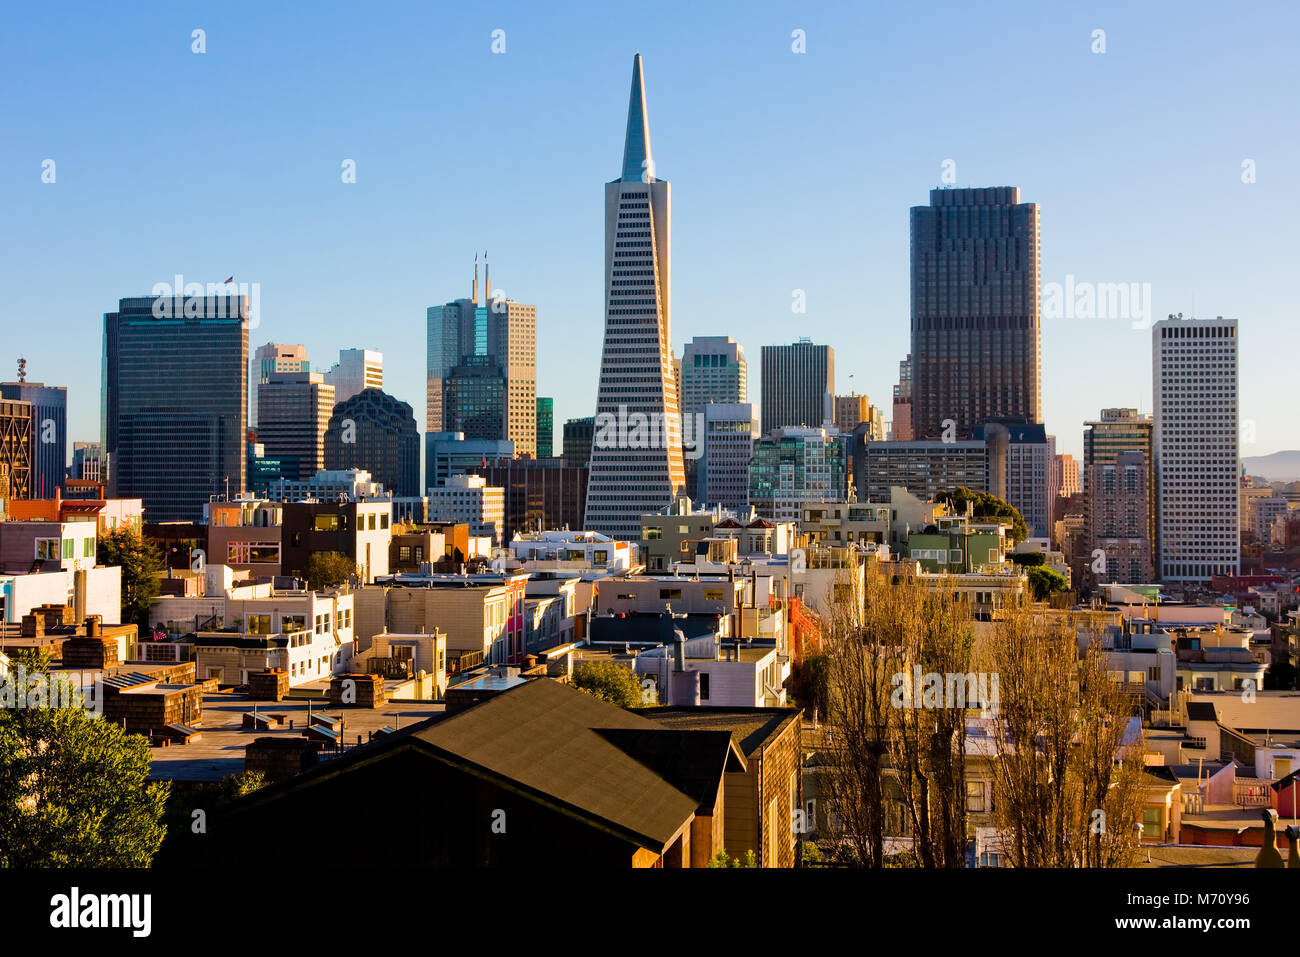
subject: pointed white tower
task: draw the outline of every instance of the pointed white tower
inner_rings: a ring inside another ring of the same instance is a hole
[[[586,504],[585,527],[622,540],[640,540],[640,516],[669,507],[685,487],[678,398],[673,369],[670,317],[670,184],[657,178],[651,154],[641,56],[634,59],[622,176],[606,185],[606,290],[604,343]]]

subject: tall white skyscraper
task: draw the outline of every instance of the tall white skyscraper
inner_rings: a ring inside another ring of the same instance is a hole
[[[670,506],[685,485],[677,388],[674,375],[670,325],[670,184],[656,177],[650,146],[641,56],[634,59],[622,176],[606,185],[606,322],[584,525],[620,540],[640,540],[640,516]]]
[[[1156,501],[1159,549],[1156,561],[1157,574],[1166,581],[1207,581],[1214,575],[1237,575],[1240,567],[1239,529],[1238,360],[1237,320],[1170,319],[1156,322],[1153,327],[1154,450],[1157,488]]]
[[[336,403],[344,402],[367,388],[383,389],[383,354],[377,351],[361,349],[342,349],[339,354],[339,360],[324,374],[326,383],[334,387]]]

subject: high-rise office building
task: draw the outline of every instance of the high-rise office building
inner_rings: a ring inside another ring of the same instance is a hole
[[[811,502],[844,502],[847,494],[846,438],[833,429],[801,427],[787,427],[765,434],[754,443],[750,472],[749,501],[761,517],[777,521],[798,521],[802,516],[802,505]]]
[[[263,458],[286,462],[293,459],[297,466],[291,477],[306,480],[325,468],[324,435],[336,404],[334,387],[324,381],[324,374],[309,372],[272,372],[266,381],[258,386],[260,422],[257,431],[258,440],[263,447]]]
[[[411,406],[378,389],[366,389],[349,399],[336,404],[325,434],[325,469],[330,470],[365,470],[389,491],[398,496],[418,496],[420,481],[420,458],[419,435]]]
[[[863,462],[853,464],[858,501],[889,502],[891,487],[904,487],[909,493],[931,501],[938,492],[962,486],[978,491],[991,491],[989,453],[988,444],[982,440],[965,440],[950,442],[935,440],[868,442],[862,450]]]
[[[32,456],[30,482],[30,493],[32,498],[49,498],[64,488],[67,466],[67,391],[65,387],[47,386],[38,382],[19,381],[0,384],[0,397],[7,400],[27,401],[31,404],[32,420]]]
[[[668,507],[684,489],[685,478],[681,444],[681,426],[671,344],[670,184],[656,176],[650,145],[641,56],[634,61],[622,174],[605,186],[606,215],[605,246],[606,320],[584,527],[624,541],[640,541],[640,517]]]
[[[492,289],[489,270],[485,264],[485,302],[479,303],[479,272],[476,258],[471,296],[426,309],[426,432],[463,431],[484,439],[513,441],[518,455],[537,455],[536,346],[537,307],[517,302]],[[478,426],[467,426],[463,407],[450,405],[459,397],[447,394],[451,387],[471,390],[479,403],[472,414]],[[501,387],[492,407],[483,406],[485,380],[495,377]],[[466,379],[481,380],[468,385]],[[497,425],[488,428],[493,418]]]
[[[272,373],[305,373],[310,371],[310,364],[305,347],[300,344],[284,344],[269,342],[256,349],[250,362],[249,381],[249,407],[248,424],[250,428],[256,428],[258,423],[258,411],[257,398],[259,385],[268,381]]]
[[[0,399],[0,472],[6,479],[7,489],[0,490],[0,498],[6,499],[3,504],[7,507],[8,499],[25,499],[34,497],[31,491],[31,479],[33,448],[33,412],[31,404],[25,401]]]
[[[753,443],[759,436],[759,425],[755,407],[752,403],[711,403],[704,406],[703,450],[699,462],[697,485],[694,490],[697,499],[708,506],[717,505],[733,511],[745,509],[749,503],[749,482]]]
[[[344,402],[366,389],[383,389],[383,354],[377,351],[355,348],[340,350],[339,359],[324,375],[324,382],[334,388],[335,402]]]
[[[709,403],[743,403],[747,401],[747,367],[743,347],[732,338],[725,336],[697,336],[686,343],[681,360],[680,385],[681,411],[683,415],[698,413]]]
[[[562,455],[569,467],[584,467],[589,465],[594,435],[595,417],[584,417],[582,418],[566,420],[563,426],[562,439]]]
[[[493,357],[486,355],[466,355],[461,362],[452,368],[445,379],[443,388],[444,418],[448,431],[463,432],[466,438],[473,439],[498,440],[503,438],[507,383]]]
[[[977,425],[996,420],[1041,423],[1039,205],[1020,202],[1018,187],[938,189],[930,191],[930,205],[911,208],[911,286],[912,430],[917,439],[969,438]],[[949,435],[945,436],[945,420],[952,420]]]
[[[506,457],[489,461],[485,466],[475,465],[464,472],[485,477],[488,486],[503,488],[505,513],[503,543],[508,543],[516,533],[524,534],[541,530],[580,529],[583,523],[587,485],[587,467],[573,468],[558,458],[514,459]]]
[[[834,396],[834,410],[833,423],[840,432],[845,434],[852,433],[859,423],[864,422],[871,423],[871,407],[869,399],[866,395],[851,394]]]
[[[538,396],[536,401],[537,439],[537,459],[554,457],[554,398]]]
[[[1145,482],[1148,513],[1145,517],[1148,537],[1154,554],[1158,544],[1156,521],[1156,493],[1155,456],[1153,441],[1154,423],[1151,414],[1140,414],[1136,408],[1103,408],[1098,420],[1085,422],[1085,430],[1083,434],[1082,491],[1089,492],[1086,483],[1094,465],[1115,465],[1119,454],[1128,451],[1142,452],[1148,473]],[[1085,528],[1091,528],[1091,521],[1087,511],[1090,496],[1084,495]]]
[[[72,460],[69,477],[73,479],[98,482],[103,481],[101,448],[99,442],[87,442],[79,441],[73,443]]]
[[[1133,450],[1117,452],[1112,461],[1092,464],[1087,475],[1088,501],[1087,525],[1090,554],[1087,564],[1091,581],[1095,584],[1114,582],[1133,584],[1150,582],[1152,575],[1152,545],[1148,532],[1147,518],[1150,513],[1148,480],[1150,473],[1145,453]],[[1105,564],[1098,563],[1103,555]]]
[[[910,353],[906,359],[900,361],[899,382],[893,387],[893,400],[892,417],[889,438],[895,441],[908,441],[914,438],[914,432],[912,424],[912,358]]]
[[[249,357],[248,340],[249,297],[237,295],[131,297],[120,300],[117,312],[105,314],[102,421],[102,444],[112,497],[141,499],[151,521],[199,521],[211,495],[245,491]]]
[[[761,428],[763,435],[784,427],[820,427],[833,422],[834,368],[834,351],[830,346],[813,344],[810,339],[802,339],[791,345],[763,346],[761,350]]]
[[[747,371],[743,348],[735,340],[725,336],[697,336],[686,344],[680,361],[675,363],[683,424],[684,467],[688,489],[694,494],[700,486],[699,466],[701,462],[705,408],[710,403],[733,405],[746,402]]]
[[[1220,318],[1205,320],[1169,318],[1153,324],[1154,453],[1156,462],[1157,572],[1164,581],[1208,581],[1213,575],[1237,575],[1240,568],[1239,527],[1238,321]]]

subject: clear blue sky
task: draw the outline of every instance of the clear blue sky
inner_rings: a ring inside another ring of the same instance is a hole
[[[936,4],[788,3],[311,3],[294,12],[266,3],[111,5],[79,3],[9,9],[0,42],[4,150],[0,150],[1,279],[7,289],[0,377],[11,379],[18,354],[28,357],[30,379],[69,386],[70,440],[97,439],[102,313],[180,272],[189,280],[260,282],[262,318],[250,341],[303,342],[322,368],[345,346],[382,350],[387,388],[411,404],[424,427],[424,308],[468,293],[474,251],[489,249],[495,286],[539,308],[539,394],[556,396],[556,425],[594,410],[602,327],[603,187],[619,173],[632,54],[642,52],[657,173],[673,183],[673,331],[676,350],[694,334],[733,334],[746,348],[756,384],[760,346],[809,336],[836,348],[839,391],[864,391],[885,408],[908,342],[908,207],[926,203],[947,159],[955,160],[957,186],[1015,185],[1042,208],[1043,281],[1150,282],[1155,318],[1174,312],[1241,319],[1242,417],[1257,423],[1243,456],[1299,447],[1293,374],[1300,246],[1300,140],[1294,48],[1300,19],[1295,3]],[[1123,320],[1052,319],[1043,324],[1045,422],[1063,450],[1079,452],[1082,421],[1109,405],[1151,406],[1150,334]],[[792,289],[806,290],[807,315],[791,315]],[[340,163],[356,160],[357,183],[341,183]],[[807,53],[791,53],[793,29],[806,30]],[[43,159],[56,160],[57,183],[41,183]],[[207,53],[191,53],[193,29],[205,29]],[[1257,183],[1242,183],[1242,160],[1256,161]],[[506,54],[491,53],[494,29],[505,30]],[[1096,28],[1106,30],[1106,53],[1090,52]]]

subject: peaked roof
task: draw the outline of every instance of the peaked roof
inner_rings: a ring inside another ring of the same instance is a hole
[[[472,765],[531,794],[538,803],[564,809],[628,842],[659,851],[666,847],[717,790],[725,770],[744,767],[744,755],[724,737],[672,729],[548,679],[534,679],[451,717],[434,718],[360,746],[301,774],[234,801],[230,808],[250,809],[285,792],[308,787],[397,751],[413,748],[454,766]]]
[[[622,182],[641,182],[644,174],[649,174],[650,181],[654,179],[649,135],[641,55],[636,54],[634,59],[623,163]]]

